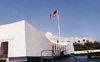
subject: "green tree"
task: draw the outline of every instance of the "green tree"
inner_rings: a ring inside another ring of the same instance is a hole
[[[100,42],[96,41],[94,43],[89,41],[88,39],[84,44],[84,45],[80,43],[80,41],[79,39],[77,44],[77,42],[74,43],[74,47],[75,51],[76,51],[89,50],[100,49]],[[83,41],[85,41],[84,39]]]

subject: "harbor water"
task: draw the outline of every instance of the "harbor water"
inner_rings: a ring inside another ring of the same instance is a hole
[[[85,55],[86,56],[78,56],[67,58],[66,58],[62,60],[57,60],[54,62],[100,62],[100,59],[87,59],[89,58]]]
[[[66,58],[62,59],[54,60],[53,62],[100,62],[100,59],[87,59],[89,58],[85,55],[83,56],[78,56]],[[25,61],[9,61],[12,62],[27,62]],[[28,61],[31,62],[42,62],[40,61]],[[53,61],[41,61],[44,62],[51,62]]]

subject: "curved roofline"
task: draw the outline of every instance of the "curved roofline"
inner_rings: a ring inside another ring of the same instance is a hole
[[[21,21],[13,22],[8,24],[4,24],[0,25],[0,27],[3,26],[13,24],[21,22],[26,22],[26,20],[19,20]]]

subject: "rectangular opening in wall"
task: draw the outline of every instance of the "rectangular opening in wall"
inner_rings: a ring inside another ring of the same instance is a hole
[[[2,53],[2,57],[5,58],[9,57],[8,56],[8,42],[1,42],[1,48],[0,48]]]

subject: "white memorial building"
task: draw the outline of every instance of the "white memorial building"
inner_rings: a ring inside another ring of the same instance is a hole
[[[1,45],[0,52],[1,57],[2,55],[8,57],[10,59],[19,59],[24,60],[22,59],[26,60],[25,59],[27,60],[27,57],[40,57],[41,55],[41,51],[46,50],[52,50],[51,42],[39,31],[33,27],[24,20],[21,21],[9,24],[3,25],[0,26],[0,43],[1,43],[0,47]],[[51,56],[51,53],[49,52],[47,52],[42,55],[44,56]]]
[[[1,45],[0,50],[0,58],[1,60],[3,56],[3,59],[16,60],[26,61],[31,60],[35,58],[35,59],[39,58],[40,59],[42,54],[42,56],[52,56],[52,52],[56,55],[60,55],[61,51],[62,52],[66,55],[66,54],[70,54],[73,53],[74,49],[73,44],[70,42],[62,42],[64,43],[60,42],[61,43],[57,42],[56,41],[56,40],[51,41],[49,38],[48,40],[46,36],[39,31],[29,24],[24,20],[21,21],[9,24],[1,25],[0,26],[0,47]]]

